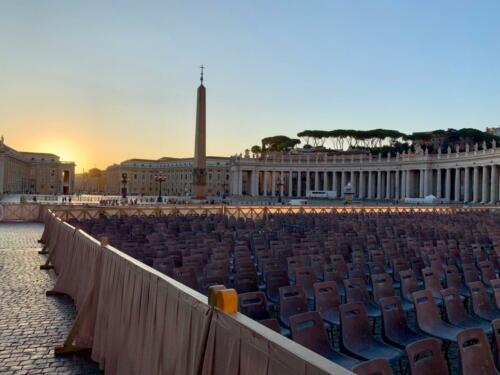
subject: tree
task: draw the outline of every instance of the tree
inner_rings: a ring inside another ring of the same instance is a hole
[[[281,135],[269,137],[262,139],[262,151],[288,151],[292,149],[297,145],[302,142],[298,139],[294,139]]]
[[[251,147],[251,151],[253,154],[258,155],[262,153],[262,149],[259,145],[255,145]]]

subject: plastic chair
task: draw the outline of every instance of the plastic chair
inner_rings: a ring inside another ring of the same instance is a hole
[[[289,318],[292,335],[292,339],[296,342],[336,363],[345,368],[350,369],[359,364],[358,360],[339,353],[333,349],[330,345],[326,331],[324,327],[323,322],[319,313],[314,311],[315,312],[307,312],[295,315]]]
[[[448,375],[448,369],[443,352],[442,352],[440,343],[436,339],[430,338],[417,341],[407,346],[406,350],[408,358],[410,371],[410,375]]]
[[[459,332],[461,332],[461,329],[443,321],[440,317],[440,314],[433,297],[430,291],[426,290],[422,290],[413,293],[417,322],[418,327],[425,333],[432,336],[451,342],[456,342],[456,337]]]
[[[491,323],[492,327],[493,336],[492,345],[492,350],[494,359],[497,369],[500,369],[500,319],[496,319],[498,320],[495,320]]]
[[[432,294],[439,304],[442,302],[442,297],[439,291],[443,288],[439,278],[434,269],[427,267],[422,270],[423,275],[424,279],[424,283],[425,289],[431,291]]]
[[[495,299],[495,304],[497,309],[500,309],[500,279],[495,279],[490,281],[491,287],[493,291],[494,301]]]
[[[491,333],[491,326],[487,321],[472,317],[468,315],[463,303],[456,289],[452,288],[442,289],[441,292],[445,307],[447,321],[453,325],[462,328],[468,328],[479,327],[483,329],[487,334]]]
[[[447,288],[455,288],[459,294],[465,297],[470,297],[470,293],[468,289],[464,284],[462,280],[461,276],[456,266],[452,265],[445,267],[445,273]]]
[[[483,283],[479,281],[475,281],[468,284],[471,296],[472,304],[473,311],[475,315],[483,319],[490,321],[500,318],[500,310],[496,308],[492,303],[489,296],[486,291]]]
[[[464,281],[467,286],[470,282],[480,281],[479,274],[477,269],[474,263],[462,263],[462,270],[464,277]]]
[[[488,287],[491,287],[491,280],[493,280],[497,279],[497,275],[495,271],[493,263],[491,261],[485,260],[478,263],[480,269],[482,282]]]
[[[343,281],[346,292],[346,300],[348,303],[355,302],[361,302],[365,305],[366,311],[369,317],[373,318],[377,318],[381,316],[380,308],[372,301],[371,301],[363,279],[360,278],[344,279]]]
[[[257,276],[255,272],[239,272],[234,275],[234,286],[238,293],[238,294],[243,293],[258,291],[258,280]]]
[[[289,317],[298,314],[308,311],[308,304],[302,287],[294,285],[292,286],[284,286],[279,289],[280,299],[280,303],[279,320],[280,324],[286,328],[290,328]]]
[[[199,286],[198,281],[196,276],[196,272],[194,268],[187,266],[185,267],[177,267],[172,270],[172,275],[174,279],[189,287],[193,289],[198,290]]]
[[[419,289],[417,280],[413,271],[411,270],[404,270],[399,272],[400,278],[400,285],[401,289],[400,289],[402,300],[407,302],[413,304],[413,292],[418,291]]]
[[[281,329],[281,328],[277,319],[271,318],[270,319],[266,319],[258,321],[260,324],[264,325],[269,328],[278,333],[282,334]]]
[[[346,304],[340,306],[341,328],[341,336],[340,345],[343,351],[357,358],[365,360],[381,358],[387,359],[390,363],[397,363],[401,357],[403,352],[374,338],[370,332],[368,317],[366,312],[366,308],[362,302],[355,302]]]
[[[384,359],[374,359],[372,360],[366,361],[352,368],[352,371],[357,375],[393,375],[393,372],[388,361]]]
[[[494,375],[499,374],[495,367],[492,354],[489,345],[487,337],[483,330],[480,328],[470,328],[461,332],[457,337],[459,352],[459,358],[462,375]]]
[[[313,286],[316,281],[316,276],[314,271],[312,267],[304,266],[306,267],[296,267],[295,270],[296,274],[295,275],[296,285],[301,286],[304,290],[307,299],[311,300],[314,299],[314,290]]]
[[[273,303],[279,303],[279,288],[289,285],[289,280],[286,271],[269,271],[266,275],[265,283],[266,285],[266,295],[267,299]]]
[[[399,298],[395,296],[380,298],[380,304],[382,315],[382,339],[392,345],[404,349],[407,345],[419,340],[424,339],[425,337],[413,331],[407,324],[406,318]]]
[[[240,312],[249,317],[255,320],[263,320],[271,318],[269,312],[267,309],[267,301],[264,292],[249,292],[247,293],[243,293],[238,295],[239,306],[240,308]]]
[[[322,282],[314,283],[315,307],[316,311],[318,311],[322,318],[325,322],[331,325],[335,325],[339,326],[340,324],[339,306],[341,305],[341,300],[336,285],[335,281],[326,281]]]

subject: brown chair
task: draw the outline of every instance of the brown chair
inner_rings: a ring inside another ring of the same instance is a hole
[[[197,278],[195,269],[189,266],[177,267],[172,270],[172,275],[174,279],[191,288],[197,290],[199,289],[198,279]]]
[[[383,358],[394,364],[399,362],[403,352],[376,339],[371,334],[365,306],[362,302],[356,302],[345,304],[340,306],[341,327],[341,333],[340,346],[343,351],[357,358],[365,360]]]
[[[495,367],[487,336],[481,328],[470,328],[461,332],[457,337],[461,370],[461,375],[495,375],[499,374]]]
[[[445,266],[445,273],[447,288],[455,288],[459,294],[465,297],[470,297],[470,293],[468,289],[464,284],[461,277],[460,273],[455,265]]]
[[[431,291],[433,296],[439,304],[442,302],[442,297],[439,291],[443,288],[440,280],[434,269],[427,267],[422,270],[423,275],[424,279],[424,283],[425,289]]]
[[[372,360],[366,361],[352,368],[352,371],[357,375],[393,375],[393,372],[388,361],[384,359],[374,359]]]
[[[475,281],[468,284],[469,289],[471,294],[472,306],[474,314],[480,318],[490,321],[500,318],[500,310],[495,307],[492,303],[489,296],[486,291],[483,283],[479,281]]]
[[[277,319],[270,318],[268,319],[260,320],[259,323],[266,326],[267,327],[278,333],[282,334],[281,329],[281,328]]]
[[[477,269],[474,263],[463,263],[462,266],[462,270],[464,278],[464,282],[467,286],[470,282],[480,281],[479,274]]]
[[[500,279],[495,279],[490,281],[491,287],[493,291],[493,293],[495,304],[497,309],[500,309]]]
[[[493,280],[497,279],[497,275],[495,271],[494,266],[492,262],[488,260],[486,260],[478,263],[480,269],[482,282],[488,287],[491,287],[491,280]]]
[[[366,311],[369,317],[373,318],[377,318],[381,316],[380,310],[378,306],[371,300],[367,289],[363,279],[359,278],[352,278],[343,280],[345,291],[346,289],[346,303],[357,302],[361,302],[365,305]]]
[[[431,338],[421,340],[417,341],[407,346],[406,350],[408,358],[410,371],[410,375],[448,375],[448,368],[439,342],[435,339]]]
[[[395,296],[395,290],[392,282],[392,278],[389,274],[385,273],[378,273],[380,274],[375,274],[371,276],[372,285],[373,291],[373,299],[375,303],[379,304],[379,299],[386,297]]]
[[[404,270],[400,272],[400,283],[401,289],[400,289],[402,300],[407,302],[413,304],[413,292],[418,291],[419,289],[417,280],[413,271],[411,270]]]
[[[380,298],[380,304],[382,315],[382,337],[384,341],[394,346],[404,349],[407,345],[419,340],[424,339],[425,337],[413,331],[407,324],[406,318],[399,298],[395,296]]]
[[[303,267],[296,267],[295,270],[296,274],[295,275],[296,285],[301,286],[304,290],[307,299],[312,300],[314,299],[314,290],[313,286],[316,281],[316,276],[314,271],[312,267],[305,266]]]
[[[269,271],[266,275],[265,284],[266,282],[266,295],[267,299],[273,303],[279,303],[279,288],[289,285],[289,280],[286,271]]]
[[[413,293],[416,315],[417,324],[420,330],[429,335],[451,342],[456,342],[456,336],[462,330],[445,322],[441,319],[439,311],[431,292],[427,290],[422,290]]]
[[[325,281],[323,282],[314,283],[315,307],[316,311],[318,311],[325,322],[331,325],[340,325],[339,307],[341,304],[341,300],[337,288],[335,281]]]
[[[331,348],[328,338],[322,319],[318,312],[314,311],[312,312],[307,312],[295,315],[289,318],[293,341],[294,341],[319,354],[325,357],[339,365],[349,370],[359,363],[358,360],[339,353]]]
[[[243,293],[258,291],[258,280],[256,272],[242,272],[240,271],[234,275],[234,287],[238,293],[238,294]]]
[[[497,369],[499,369],[500,371],[500,319],[496,319],[498,320],[495,320],[491,323],[492,327],[493,336],[492,345],[492,350],[494,359]]]
[[[302,287],[294,285],[292,286],[284,286],[279,289],[280,299],[279,305],[280,305],[279,317],[279,321],[282,326],[286,328],[290,328],[289,321],[289,317],[298,314],[308,311],[308,304]]]
[[[491,333],[491,326],[487,321],[469,316],[461,299],[456,289],[452,288],[442,289],[441,293],[444,303],[447,321],[453,325],[462,328],[468,328],[479,327],[483,329],[487,334]]]
[[[271,318],[269,312],[267,309],[267,301],[264,292],[249,292],[247,293],[243,293],[238,295],[239,311],[245,315],[255,320],[263,320]]]

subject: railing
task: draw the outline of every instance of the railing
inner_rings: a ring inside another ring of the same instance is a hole
[[[74,219],[78,220],[95,219],[101,216],[156,216],[179,215],[206,215],[221,214],[237,218],[265,219],[271,214],[310,214],[387,213],[403,213],[426,212],[446,214],[474,211],[492,211],[500,213],[500,206],[431,205],[350,205],[320,206],[309,205],[305,206],[279,205],[270,206],[254,205],[195,205],[119,206],[50,205],[32,204],[0,204],[0,221],[22,221],[29,222],[42,221],[41,216],[46,209],[50,209],[58,217],[65,221]]]
[[[92,357],[108,375],[157,374],[243,374],[349,375],[353,374],[330,361],[240,314],[228,314],[208,304],[206,297],[104,243],[100,242],[58,218],[52,211],[45,210],[43,214],[46,226],[42,237],[48,259],[43,269],[53,267],[58,275],[54,288],[47,295],[67,294],[73,298],[78,312],[75,322],[64,345],[56,349],[56,353],[68,353],[85,348],[91,348]]]

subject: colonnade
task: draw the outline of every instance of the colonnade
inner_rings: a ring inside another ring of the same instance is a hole
[[[231,192],[235,195],[265,196],[307,197],[316,191],[327,191],[336,198],[344,198],[348,184],[355,199],[398,200],[408,198],[422,198],[431,195],[448,202],[496,203],[500,198],[498,164],[485,165],[413,168],[373,168],[369,169],[357,168],[352,170],[304,169],[293,168],[287,169],[275,167],[240,169],[231,172]]]

